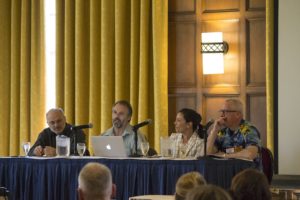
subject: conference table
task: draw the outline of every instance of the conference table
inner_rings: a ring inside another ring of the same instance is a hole
[[[0,157],[0,186],[6,187],[10,192],[10,199],[30,200],[39,199],[61,199],[65,200],[68,199],[72,200],[77,199],[78,175],[82,167],[89,162],[96,162],[101,163],[107,166],[111,169],[113,180],[117,187],[117,194],[116,199],[127,199],[132,196],[152,194],[169,195],[174,194],[176,181],[182,174],[192,171],[197,171],[201,173],[209,183],[218,185],[226,189],[229,188],[232,177],[241,170],[254,167],[254,163],[250,161],[231,159],[221,159],[209,157],[198,159],[191,159],[153,158],[116,158],[90,157],[77,157],[55,157],[51,158],[47,157]]]

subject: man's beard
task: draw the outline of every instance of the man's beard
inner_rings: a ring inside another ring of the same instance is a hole
[[[121,120],[117,118],[113,120],[113,126],[116,128],[121,128],[123,124]]]

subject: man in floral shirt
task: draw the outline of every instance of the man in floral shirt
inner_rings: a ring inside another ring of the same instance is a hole
[[[236,99],[227,99],[224,103],[220,111],[221,115],[214,123],[209,134],[207,142],[207,153],[226,158],[237,158],[244,159],[253,160],[258,168],[260,167],[260,162],[259,153],[261,146],[261,142],[259,138],[259,134],[256,128],[249,122],[243,119],[243,106],[240,100]]]

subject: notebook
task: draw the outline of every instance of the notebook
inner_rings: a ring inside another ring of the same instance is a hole
[[[95,156],[104,157],[127,157],[126,151],[123,140],[122,136],[91,136],[91,139],[93,151]]]

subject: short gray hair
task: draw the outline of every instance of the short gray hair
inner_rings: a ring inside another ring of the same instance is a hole
[[[78,186],[83,192],[85,199],[104,199],[111,195],[112,189],[112,176],[109,168],[102,164],[94,162],[89,162],[91,163],[86,164],[81,170],[79,174],[78,181]]]
[[[230,104],[230,108],[235,110],[239,112],[243,115],[243,103],[238,99],[230,98],[232,99],[226,99],[225,102],[229,104]]]
[[[51,108],[51,109],[47,111],[46,116],[47,117],[50,112],[60,112],[64,117],[64,112],[62,108]]]

